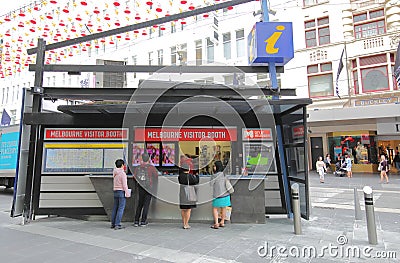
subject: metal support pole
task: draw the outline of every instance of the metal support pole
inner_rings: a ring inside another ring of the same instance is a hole
[[[362,219],[361,210],[360,204],[358,196],[357,189],[358,188],[354,187],[354,197],[355,213],[355,218],[356,220],[360,220]]]
[[[275,62],[269,62],[268,64],[269,68],[269,72],[271,83],[271,90],[276,92],[277,94],[278,95],[273,95],[272,98],[274,100],[279,100],[279,89],[277,79],[276,67]],[[268,1],[266,0],[262,0],[262,4],[261,2],[262,8],[263,18],[263,22],[269,22],[269,14]]]
[[[363,187],[365,204],[366,217],[368,234],[368,238],[369,244],[375,245],[378,244],[377,237],[376,227],[374,210],[373,199],[373,192],[371,187],[367,186]]]
[[[292,199],[293,217],[294,227],[294,231],[296,235],[300,235],[302,231],[301,230],[301,214],[300,210],[299,193],[299,185],[296,183],[295,183],[291,186],[292,194]]]

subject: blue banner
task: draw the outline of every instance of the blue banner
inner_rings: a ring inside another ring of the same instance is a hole
[[[17,164],[18,151],[19,141],[19,132],[13,132],[9,133],[1,134],[0,139],[0,170],[7,170],[14,169],[15,171]]]

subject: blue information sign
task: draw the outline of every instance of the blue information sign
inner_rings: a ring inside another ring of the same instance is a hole
[[[249,65],[266,64],[270,62],[274,62],[278,65],[284,65],[294,57],[293,35],[292,22],[257,22],[253,27],[248,37]]]
[[[18,152],[19,138],[19,132],[10,132],[12,133],[7,133],[1,134],[0,139],[0,170],[5,170],[16,169],[17,163]]]

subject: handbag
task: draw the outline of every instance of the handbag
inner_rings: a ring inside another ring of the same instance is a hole
[[[378,169],[378,171],[382,171],[382,166],[383,165],[379,164]]]
[[[188,184],[186,185],[184,185],[184,189],[186,200],[190,202],[196,202],[197,200],[197,196],[196,189],[194,185],[189,185],[189,175],[187,175],[187,179]]]
[[[234,193],[234,189],[232,185],[233,184],[231,184],[229,179],[225,179],[225,185],[227,190],[230,194]]]

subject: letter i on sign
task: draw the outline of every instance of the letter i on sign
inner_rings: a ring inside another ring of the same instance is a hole
[[[280,26],[276,26],[276,30],[278,30],[278,32],[274,32],[268,39],[264,41],[264,42],[268,43],[266,45],[266,53],[269,54],[275,54],[279,52],[279,48],[276,48],[275,45],[278,40],[282,34],[283,32],[281,31],[285,30],[285,26],[281,25]]]

